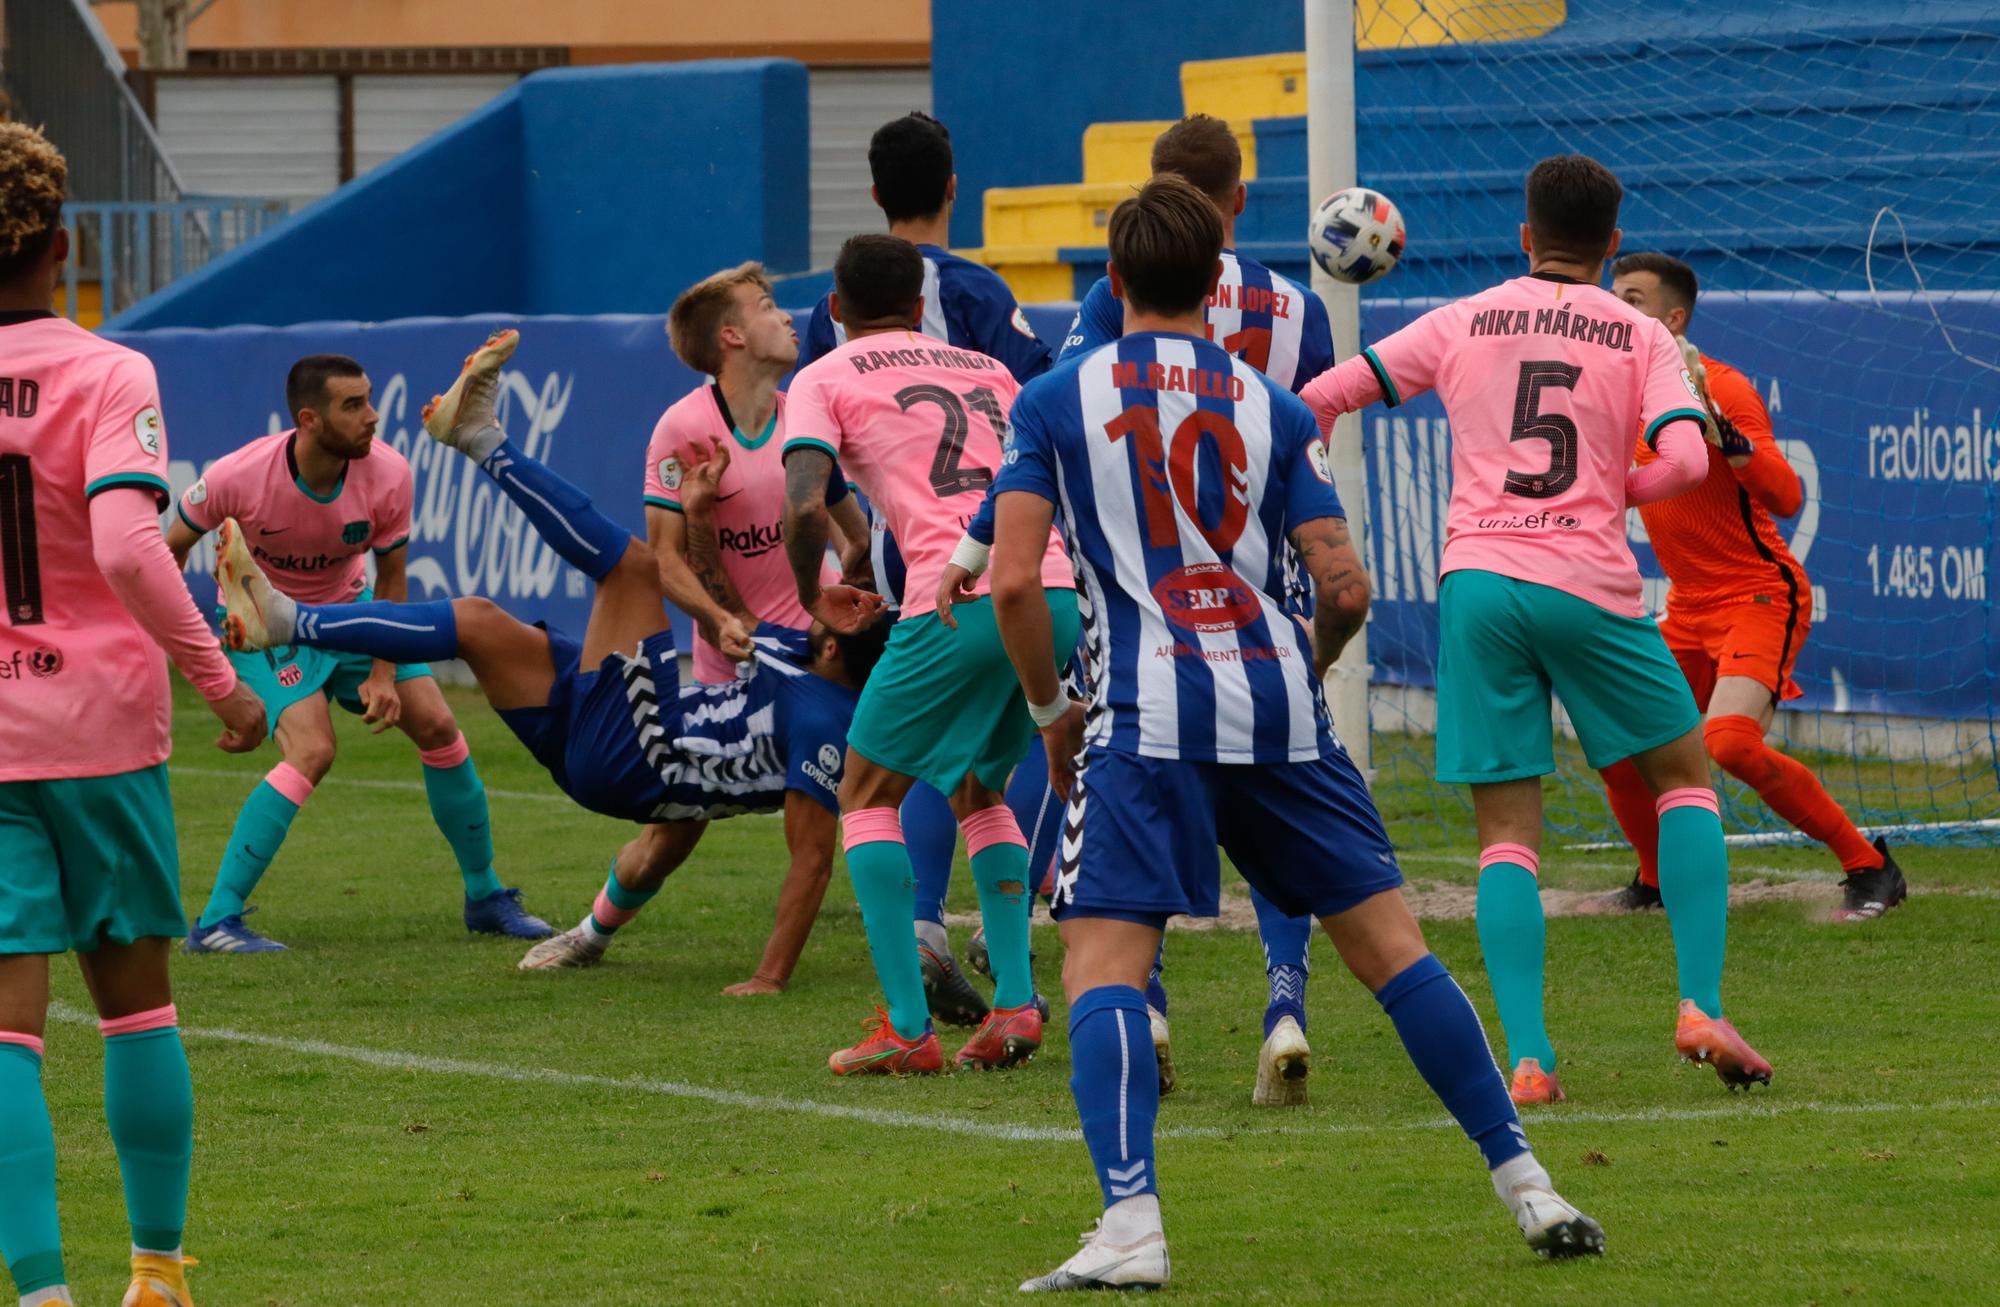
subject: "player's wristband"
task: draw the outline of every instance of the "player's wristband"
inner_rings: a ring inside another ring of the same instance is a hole
[[[1038,729],[1044,729],[1062,719],[1069,711],[1071,703],[1067,696],[1059,692],[1055,699],[1046,704],[1037,705],[1030,703],[1029,708],[1032,717]]]
[[[961,538],[954,550],[949,561],[951,565],[963,568],[971,578],[978,578],[987,569],[991,548],[968,535]]]

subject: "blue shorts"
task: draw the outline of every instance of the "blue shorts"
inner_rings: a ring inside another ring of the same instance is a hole
[[[634,701],[624,674],[631,661],[623,654],[608,655],[595,670],[580,670],[580,644],[563,633],[538,622],[547,637],[555,674],[547,705],[499,711],[499,715],[567,796],[588,810],[627,820],[647,822],[665,797],[664,782],[643,754],[634,712],[652,704]],[[679,672],[671,630],[647,638],[641,651],[652,668],[672,668],[667,691],[672,696]]]
[[[1087,750],[1067,811],[1052,912],[1055,917],[1107,917],[1161,926],[1173,915],[1215,916],[1219,909],[1220,870],[1218,845],[1251,885],[1288,916],[1330,917],[1403,882],[1393,849],[1364,782],[1345,752],[1303,763],[1225,764],[1149,758],[1092,745]]]

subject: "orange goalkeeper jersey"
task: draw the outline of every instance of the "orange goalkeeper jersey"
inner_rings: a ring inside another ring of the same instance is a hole
[[[1673,609],[1699,610],[1759,600],[1810,607],[1810,586],[1803,568],[1791,554],[1772,517],[1797,514],[1802,502],[1802,485],[1774,441],[1769,414],[1751,382],[1735,369],[1703,354],[1710,396],[1718,412],[1754,443],[1754,452],[1744,468],[1733,468],[1720,450],[1709,446],[1709,474],[1698,488],[1639,508],[1647,533],[1670,585],[1668,604]],[[1636,453],[1641,464],[1657,457],[1642,441]]]

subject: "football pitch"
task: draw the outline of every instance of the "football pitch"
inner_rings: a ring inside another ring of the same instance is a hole
[[[293,946],[284,956],[177,958],[174,982],[197,1089],[196,1157],[187,1241],[197,1302],[230,1305],[997,1301],[1067,1257],[1100,1205],[1069,1097],[1061,1004],[1041,1058],[1016,1072],[906,1080],[836,1080],[824,1057],[853,1038],[876,993],[859,918],[841,869],[790,992],[773,998],[723,998],[755,965],[786,859],[776,818],[723,821],[595,971],[524,975],[514,967],[526,945],[466,935],[449,851],[430,823],[412,745],[343,719],[335,771],[302,813],[258,895],[255,925]],[[1309,1108],[1279,1113],[1249,1107],[1265,986],[1254,932],[1174,931],[1167,967],[1179,1088],[1161,1107],[1161,1183],[1178,1301],[1319,1303],[1988,1302],[2000,1300],[2000,890],[1992,849],[1909,849],[1910,901],[1863,928],[1826,925],[1823,852],[1761,848],[1734,852],[1734,880],[1771,889],[1732,911],[1729,1015],[1776,1067],[1775,1085],[1745,1098],[1671,1056],[1673,973],[1664,919],[1558,917],[1549,923],[1550,1023],[1570,1104],[1526,1112],[1528,1132],[1564,1195],[1604,1223],[1606,1257],[1553,1265],[1528,1254],[1465,1141],[1408,1065],[1386,1019],[1320,940],[1308,997],[1315,1059]],[[66,1257],[80,1303],[115,1302],[126,1280],[127,1239],[114,1156],[102,1122],[98,1040],[74,966],[57,967],[45,1078],[57,1131]],[[581,917],[627,828],[572,808],[474,695],[451,692],[492,799],[501,876],[559,928]],[[239,804],[276,752],[230,759],[209,747],[214,722],[182,688],[173,776],[188,912],[198,911]],[[1499,1038],[1470,919],[1427,921],[1428,936]],[[1555,851],[1543,863],[1550,888],[1612,888],[1630,875],[1621,857]],[[1405,868],[1442,905],[1472,880],[1469,831],[1453,851],[1416,853]],[[1057,992],[1058,940],[1037,926],[1038,980]],[[972,908],[970,877],[959,876],[953,908]]]

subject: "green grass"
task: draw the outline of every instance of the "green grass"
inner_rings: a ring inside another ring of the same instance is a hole
[[[1014,1284],[1066,1257],[1096,1209],[1096,1189],[1080,1142],[989,1138],[607,1087],[377,1065],[208,1031],[692,1086],[990,1125],[1071,1128],[1066,1041],[1058,1028],[1038,1062],[1015,1074],[837,1082],[823,1064],[874,1000],[863,932],[841,875],[790,994],[746,1001],[718,995],[752,968],[785,861],[776,820],[724,822],[596,972],[517,973],[518,946],[465,936],[449,853],[429,823],[410,745],[343,722],[340,763],[306,810],[258,896],[258,924],[294,947],[283,956],[181,958],[175,978],[197,1084],[198,1140],[189,1243],[203,1304],[366,1304],[1011,1301]],[[1993,1052],[2000,911],[1990,850],[1911,850],[1920,895],[1879,923],[1855,930],[1813,923],[1804,904],[1761,903],[1732,921],[1731,1013],[1778,1068],[1775,1089],[1744,1100],[1670,1057],[1671,949],[1659,918],[1551,920],[1550,1007],[1571,1105],[1531,1113],[1527,1128],[1562,1189],[1607,1226],[1610,1255],[1586,1264],[1541,1264],[1524,1250],[1477,1163],[1405,1061],[1387,1021],[1321,943],[1310,993],[1316,1060],[1310,1108],[1278,1116],[1247,1107],[1263,993],[1258,943],[1243,932],[1178,933],[1169,946],[1179,1090],[1165,1105],[1160,1160],[1179,1301],[1321,1303],[1980,1302],[2000,1283],[2000,1055]],[[116,1302],[127,1245],[114,1158],[101,1121],[97,1034],[76,1018],[51,1025],[46,1080],[57,1124],[68,1260],[81,1303]],[[503,876],[564,926],[586,908],[622,829],[555,801],[495,797]],[[199,908],[239,802],[275,754],[230,760],[207,747],[213,726],[184,698],[174,779],[189,911]],[[554,794],[522,750],[468,696],[454,696],[488,786],[514,795]],[[1498,1036],[1470,922],[1449,921],[1427,930]],[[1623,858],[1556,854],[1546,868],[1550,884],[1614,886],[1628,875]],[[1466,880],[1464,851],[1429,831],[1412,876]],[[1738,863],[1796,873],[1827,867],[1814,851],[1755,849]],[[55,994],[72,1012],[88,1006],[73,967],[59,966]],[[1052,986],[1060,943],[1038,929],[1041,974]]]

